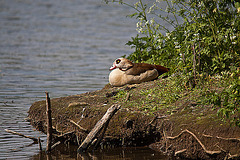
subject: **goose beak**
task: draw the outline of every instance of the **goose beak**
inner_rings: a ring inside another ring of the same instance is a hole
[[[112,70],[116,68],[116,66],[114,65],[112,66],[111,66],[109,70],[111,71]]]

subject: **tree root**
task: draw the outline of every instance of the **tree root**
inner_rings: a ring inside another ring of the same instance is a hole
[[[227,160],[228,159],[236,159],[240,157],[240,155],[239,154],[231,155],[229,152]]]
[[[235,142],[238,141],[240,141],[240,138],[227,138],[216,136],[217,139],[221,139]]]
[[[186,129],[184,130],[179,134],[177,136],[171,137],[167,136],[169,137],[165,137],[168,139],[173,140],[177,138],[182,135],[182,134],[186,132],[187,133],[191,134],[197,141],[206,153],[211,155],[218,154],[222,153],[221,149],[220,151],[215,151],[207,150],[205,146],[203,144],[197,137],[195,134],[190,131]]]
[[[176,151],[174,155],[176,156],[187,151],[187,149],[181,149],[183,150]]]
[[[68,119],[69,121],[70,122],[76,126],[82,131],[83,131],[83,132],[88,134],[90,132],[88,130],[82,127],[78,124],[72,120],[70,119]]]
[[[240,141],[240,138],[227,138],[216,136],[217,139],[220,139],[229,141],[236,142]],[[215,137],[210,135],[202,134],[204,137],[211,138],[215,138]]]

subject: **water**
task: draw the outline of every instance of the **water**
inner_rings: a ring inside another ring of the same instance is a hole
[[[47,155],[43,153],[39,153],[38,155],[34,155],[31,159],[32,160],[47,159],[67,159],[92,160],[90,159],[99,160],[126,160],[162,160],[166,159],[166,156],[164,156],[160,153],[152,150],[148,148],[144,147],[130,148],[131,147],[125,148],[112,148],[101,150],[97,150],[85,153],[77,154],[76,152],[72,152],[77,150],[77,147],[73,146],[67,148],[61,149],[61,146],[59,146],[56,151],[54,151],[51,155]],[[71,153],[73,154],[68,154]]]
[[[114,60],[122,55],[131,53],[131,49],[124,44],[132,37],[136,35],[135,24],[134,19],[126,18],[127,13],[132,13],[130,8],[122,5],[106,5],[100,0],[47,0],[0,0],[0,114],[0,159],[31,159],[39,156],[38,144],[33,144],[31,140],[7,133],[3,129],[10,129],[28,135],[38,137],[46,141],[46,136],[33,129],[29,123],[24,120],[27,116],[27,112],[32,103],[36,101],[45,99],[45,91],[49,92],[51,98],[78,94],[89,91],[100,89],[108,83],[109,68]],[[98,153],[101,157],[104,153]]]

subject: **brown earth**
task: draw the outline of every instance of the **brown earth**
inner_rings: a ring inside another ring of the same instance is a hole
[[[165,90],[168,83],[168,79],[160,79],[153,81],[134,85],[130,85],[122,87],[112,87],[108,84],[101,90],[94,91],[72,96],[51,99],[53,126],[56,140],[64,137],[64,142],[70,142],[77,145],[84,140],[87,134],[71,123],[70,119],[77,123],[82,127],[90,131],[111,105],[116,104],[121,105],[121,109],[114,115],[110,122],[103,139],[101,145],[124,146],[140,146],[149,145],[152,149],[163,152],[168,155],[184,158],[195,159],[235,159],[239,158],[240,152],[240,128],[224,122],[217,116],[217,110],[211,105],[200,104],[197,100],[199,95],[197,91],[185,91],[178,95],[178,99],[172,103],[168,102],[165,106],[161,90]],[[46,102],[43,100],[34,103],[29,110],[29,118],[32,124],[36,129],[46,133]]]

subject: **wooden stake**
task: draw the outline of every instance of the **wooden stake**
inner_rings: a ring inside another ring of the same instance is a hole
[[[39,150],[42,151],[42,149],[40,137],[38,137]]]
[[[77,151],[80,152],[87,150],[87,149],[93,140],[95,139],[96,135],[98,135],[106,123],[107,125],[108,123],[115,113],[120,109],[120,105],[112,105],[107,111],[105,114],[97,123],[91,131],[87,136],[80,146],[79,147]]]
[[[46,93],[46,107],[47,123],[47,141],[46,152],[50,152],[51,151],[52,139],[52,125],[51,110],[51,105],[50,101],[49,94],[48,92],[44,92]]]

